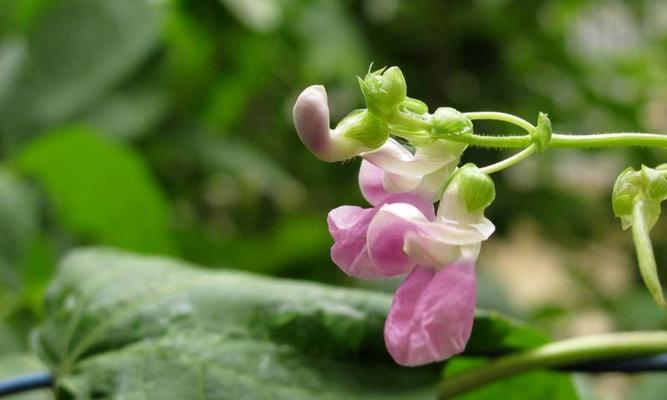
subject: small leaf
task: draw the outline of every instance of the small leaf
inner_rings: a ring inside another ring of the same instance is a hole
[[[169,211],[165,197],[141,157],[131,148],[96,135],[94,131],[82,128],[68,128],[56,131],[32,141],[16,159],[16,166],[22,171],[38,180],[43,186],[48,196],[55,204],[58,216],[63,225],[82,238],[91,238],[98,242],[143,252],[174,253],[174,248],[168,227]]]
[[[145,399],[213,399],[234,398],[257,399],[415,399],[435,397],[435,387],[440,375],[440,365],[406,369],[397,365],[387,355],[383,341],[383,327],[391,296],[379,293],[262,277],[239,272],[202,270],[169,259],[141,257],[106,249],[86,249],[73,252],[62,262],[47,298],[47,320],[37,333],[35,342],[40,355],[58,375],[60,390],[76,398],[119,398],[139,396]],[[517,344],[510,340],[515,323],[492,313],[480,313],[476,329],[491,329],[480,352],[496,353],[513,348]],[[500,347],[494,348],[492,342],[498,340]]]

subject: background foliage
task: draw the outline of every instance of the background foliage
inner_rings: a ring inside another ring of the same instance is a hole
[[[548,112],[557,132],[667,131],[667,3],[659,1],[577,0],[558,1],[480,0],[464,2],[425,0],[313,0],[0,0],[0,303],[0,365],[31,365],[17,354],[27,352],[29,331],[44,319],[43,294],[61,254],[78,245],[107,245],[137,252],[173,256],[215,268],[229,268],[343,285],[361,285],[346,279],[328,260],[329,239],[324,221],[326,211],[340,204],[364,204],[356,187],[357,162],[329,165],[319,162],[302,147],[291,125],[289,109],[300,88],[318,82],[327,85],[334,121],[363,103],[354,76],[363,74],[372,60],[378,65],[400,65],[407,79],[409,94],[435,106],[449,105],[465,111],[500,110],[534,119],[539,111]],[[560,336],[623,329],[667,328],[667,317],[653,306],[638,280],[629,239],[612,215],[609,199],[613,179],[627,165],[663,163],[660,151],[639,150],[553,151],[497,177],[498,199],[489,212],[499,231],[482,252],[480,303],[530,321]],[[643,399],[660,398],[664,378],[629,379],[611,376],[595,381],[605,399],[640,393]],[[667,262],[666,224],[659,224],[654,232],[658,261]],[[464,159],[485,165],[503,157],[503,153],[469,150]],[[503,125],[477,124],[479,132],[500,133]],[[373,289],[390,290],[395,282],[372,284]]]

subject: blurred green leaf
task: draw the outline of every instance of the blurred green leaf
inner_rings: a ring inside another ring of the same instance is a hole
[[[33,355],[21,353],[17,353],[13,354],[8,354],[0,356],[0,379],[16,376],[24,374],[44,371],[46,367]],[[18,394],[11,396],[11,400],[46,400],[53,399],[48,390],[41,390],[23,394]]]
[[[300,183],[284,171],[284,169],[265,154],[252,145],[242,141],[233,139],[221,140],[214,137],[201,135],[193,141],[195,154],[199,163],[210,173],[224,173],[232,175],[257,193],[261,193],[272,199],[281,206],[285,208],[296,208],[304,199],[305,191]]]
[[[650,400],[661,400],[665,398],[665,394],[667,390],[667,380],[664,373],[655,373],[651,374],[646,374],[641,377],[639,383],[631,392],[627,398],[633,399]]]
[[[57,372],[61,389],[77,397],[89,397],[94,393],[103,397],[121,397],[139,393],[147,399],[220,398],[324,398],[339,399],[432,398],[440,367],[404,368],[395,365],[386,352],[382,337],[384,321],[391,300],[390,296],[375,292],[329,287],[317,284],[267,278],[237,272],[201,270],[169,259],[142,257],[107,249],[85,249],[71,253],[61,264],[47,299],[47,320],[38,333],[35,341],[40,356]],[[486,329],[496,321],[501,324],[513,324],[497,314],[480,312],[475,329]],[[488,342],[482,350],[494,352],[508,348],[506,344],[495,350]],[[486,339],[506,341],[493,332]]]
[[[0,110],[11,92],[19,74],[25,58],[26,46],[25,41],[19,37],[10,37],[0,41]]]
[[[267,32],[275,29],[281,23],[283,10],[280,0],[257,0],[253,1],[239,0],[220,0],[221,3],[227,7],[229,11],[247,27],[258,32]]]
[[[529,325],[502,315],[494,311],[478,311],[476,315],[475,324],[475,328],[466,347],[466,354],[500,354],[520,350],[524,350],[540,346],[550,341],[550,337],[544,332]]]
[[[175,251],[169,229],[169,208],[166,200],[150,171],[141,158],[133,149],[101,137],[91,130],[83,128],[68,128],[52,132],[31,142],[15,160],[16,166],[23,172],[33,177],[42,184],[48,196],[54,202],[59,219],[64,226],[80,237],[107,244],[143,252],[171,253]]]
[[[581,398],[570,374],[544,371],[536,371],[522,374],[486,385],[471,392],[455,397],[462,400],[495,400],[499,399],[508,400],[577,400]],[[484,364],[487,360],[467,357],[456,357],[446,364],[445,379],[448,374],[457,373],[469,369],[479,367]]]
[[[134,140],[150,132],[162,119],[168,111],[169,99],[165,90],[160,87],[158,82],[149,81],[147,82],[135,83],[122,87],[108,95],[92,109],[80,118],[82,123],[96,128],[102,133],[114,139],[129,140]]]
[[[28,185],[5,169],[0,169],[0,288],[10,289],[15,292],[20,290],[22,282],[20,269],[31,241],[36,233],[38,219],[36,199],[35,195]],[[0,303],[0,315],[2,312],[2,307]]]
[[[27,37],[26,61],[11,96],[12,100],[0,109],[0,128],[15,141],[23,134],[35,134],[39,130],[50,125],[59,123],[83,109],[123,79],[143,61],[156,46],[160,31],[161,17],[159,2],[147,0],[70,0],[59,2],[47,10]]]
[[[21,340],[18,336],[16,331],[8,324],[4,321],[0,320],[0,359],[5,355],[16,351],[23,348]],[[0,300],[6,300],[1,298],[0,298]],[[0,371],[2,368],[0,366]]]
[[[54,273],[57,253],[54,243],[44,235],[38,235],[32,241],[27,252],[22,268],[23,272],[22,280],[23,284],[22,291],[23,297],[23,301],[28,308],[39,316],[43,310],[43,298],[47,287]]]

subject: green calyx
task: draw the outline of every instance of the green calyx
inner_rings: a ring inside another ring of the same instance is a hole
[[[667,168],[664,164],[654,169],[643,165],[639,171],[629,168],[621,172],[614,185],[612,203],[615,215],[621,219],[623,229],[632,228],[633,241],[635,246],[640,273],[648,290],[656,303],[662,307],[667,307],[661,283],[649,233],[658,220],[661,210],[661,202],[667,199],[667,179],[663,174]]]
[[[492,203],[495,198],[495,185],[491,177],[484,173],[475,165],[470,163],[461,167],[452,178],[452,183],[458,185],[460,195],[468,211],[472,213],[482,212]]]
[[[469,135],[473,133],[473,123],[467,116],[453,108],[449,107],[439,107],[432,116],[431,125],[431,132],[436,138],[459,137]]]
[[[545,151],[551,141],[552,135],[552,127],[551,122],[546,113],[541,112],[538,114],[538,118],[536,128],[531,132],[531,136],[536,146],[539,153]]]
[[[358,78],[359,84],[367,106],[368,110],[386,119],[391,119],[398,111],[399,107],[406,99],[407,87],[405,79],[400,69],[399,67],[383,68],[369,73],[363,78]]]
[[[612,196],[612,206],[616,217],[621,218],[622,228],[626,229],[632,226],[632,215],[634,206],[637,201],[642,201],[644,204],[644,217],[649,230],[652,228],[658,220],[660,213],[660,203],[667,198],[667,179],[660,171],[665,169],[662,165],[655,169],[642,165],[641,169],[638,171],[630,167],[623,171],[618,177],[614,185]]]
[[[367,110],[354,110],[340,122],[335,130],[340,130],[345,137],[359,141],[365,146],[371,149],[376,149],[386,142],[389,137],[389,128],[386,122],[381,118]]]

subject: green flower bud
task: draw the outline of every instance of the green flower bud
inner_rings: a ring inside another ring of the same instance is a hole
[[[407,96],[401,105],[402,108],[407,111],[418,115],[422,115],[428,113],[428,105],[420,100],[408,97]]]
[[[445,138],[453,136],[465,136],[473,133],[473,124],[471,120],[462,113],[453,108],[447,107],[441,107],[436,110],[432,117],[431,126],[432,134],[438,138]]]
[[[646,194],[649,200],[661,202],[667,198],[667,179],[658,170],[646,167],[642,164],[641,173],[646,185]]]
[[[368,110],[378,115],[388,119],[397,112],[400,104],[406,99],[407,87],[405,79],[401,71],[398,67],[391,67],[385,70],[385,68],[369,73],[363,79],[359,78],[359,84],[367,106]]]
[[[371,149],[376,149],[386,142],[389,137],[389,129],[387,123],[382,119],[376,115],[366,110],[356,110],[347,115],[337,126],[335,130],[348,138],[356,140],[362,143],[367,147]]]
[[[612,195],[612,206],[615,216],[621,219],[622,228],[626,229],[632,225],[632,214],[636,201],[644,201],[644,217],[650,230],[658,220],[660,213],[660,203],[667,199],[667,179],[662,175],[661,170],[647,167],[643,165],[638,172],[632,168],[628,168],[621,173],[615,182]]]
[[[633,168],[629,167],[619,175],[613,187],[612,200],[612,205],[613,211],[616,217],[621,219],[622,227],[623,229],[627,229],[631,224],[631,217],[633,205],[635,198],[639,193],[639,184],[640,180],[637,172]]]
[[[543,152],[548,146],[551,140],[552,134],[552,126],[547,114],[542,112],[541,111],[538,115],[537,125],[535,130],[532,133],[532,137],[534,142],[537,146],[538,152]]]
[[[456,183],[459,188],[459,192],[468,211],[472,213],[483,211],[492,203],[495,198],[495,186],[493,181],[488,175],[484,173],[474,164],[467,164],[460,168],[454,177],[452,183]]]

